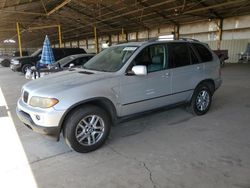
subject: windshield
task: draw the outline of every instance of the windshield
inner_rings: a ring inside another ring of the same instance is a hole
[[[115,46],[104,50],[103,51],[92,58],[83,66],[84,69],[88,69],[92,70],[108,72],[115,72],[119,70],[126,62],[129,58],[135,51],[138,48],[135,46]]]
[[[32,56],[36,56],[43,50],[39,49],[37,50],[30,55]]]

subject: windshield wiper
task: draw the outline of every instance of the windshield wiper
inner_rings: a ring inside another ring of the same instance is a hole
[[[104,69],[95,69],[87,68],[84,66],[81,68],[88,70],[98,71],[105,72],[110,72]]]

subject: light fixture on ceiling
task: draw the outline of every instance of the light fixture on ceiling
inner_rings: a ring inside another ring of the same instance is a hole
[[[4,43],[9,43],[13,44],[17,42],[16,41],[12,39],[8,39],[4,40]]]

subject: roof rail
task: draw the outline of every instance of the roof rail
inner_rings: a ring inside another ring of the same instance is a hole
[[[199,40],[191,38],[182,38],[176,39],[174,38],[170,39],[172,38],[167,38],[161,37],[163,38],[155,37],[150,39],[149,38],[148,42],[152,42],[162,40],[177,40],[190,41],[201,42]]]
[[[199,40],[191,38],[179,38],[179,40],[190,41],[201,42]]]
[[[162,35],[164,36],[153,37],[155,38],[151,38],[147,41],[151,42],[158,41],[171,40],[175,40],[175,37],[171,35]]]

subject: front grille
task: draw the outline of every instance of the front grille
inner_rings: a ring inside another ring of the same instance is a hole
[[[24,91],[23,96],[23,100],[26,104],[28,102],[28,98],[29,94],[27,91]]]

